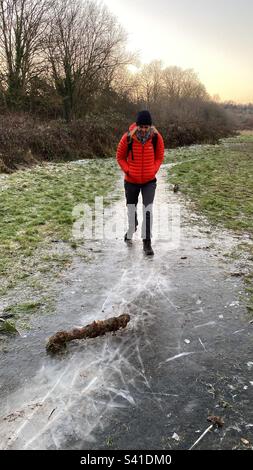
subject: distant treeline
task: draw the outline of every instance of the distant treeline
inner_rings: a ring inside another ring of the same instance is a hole
[[[103,4],[88,0],[0,0],[0,169],[16,168],[23,160],[69,158],[109,155],[113,153],[118,139],[135,117],[138,110],[146,108],[151,111],[155,123],[163,134],[167,147],[173,147],[204,142],[217,142],[219,138],[230,135],[237,126],[231,110],[220,104],[213,102],[193,70],[184,70],[175,66],[163,67],[159,60],[138,68],[136,73],[130,73],[128,65],[138,63],[137,57],[125,51],[127,36],[115,18]]]
[[[253,105],[252,103],[246,104],[236,104],[232,102],[226,102],[222,104],[224,108],[229,114],[234,123],[234,127],[238,129],[242,129],[251,130],[253,129]]]

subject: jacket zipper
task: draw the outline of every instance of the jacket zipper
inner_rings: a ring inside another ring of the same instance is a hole
[[[143,163],[144,149],[144,145],[145,145],[143,142],[142,147],[142,179],[141,180],[143,184]]]

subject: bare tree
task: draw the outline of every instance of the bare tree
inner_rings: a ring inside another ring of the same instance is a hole
[[[112,82],[117,68],[130,60],[123,49],[126,38],[125,34],[115,19],[104,6],[100,5],[93,1],[82,2],[78,0],[57,0],[54,5],[54,14],[50,24],[50,32],[47,43],[48,58],[50,63],[52,76],[58,93],[62,97],[66,119],[70,120],[73,115],[84,115],[91,99],[98,91]]]
[[[140,90],[139,89],[139,78],[137,74],[131,73],[127,66],[123,65],[124,66],[120,67],[115,71],[111,85],[113,89],[119,96],[128,100],[133,103],[137,103],[138,102]]]
[[[138,75],[139,83],[139,100],[144,102],[148,108],[152,107],[159,102],[161,96],[162,90],[162,73],[163,75],[162,66],[162,61],[156,60],[148,64],[144,64],[141,69]]]
[[[207,99],[208,97],[207,93],[203,84],[199,80],[196,73],[192,69],[188,69],[184,70],[179,67],[175,66],[171,66],[163,69],[163,76],[164,90],[165,94],[168,98],[172,100],[176,100],[180,98],[192,98]]]
[[[47,21],[51,3],[51,0],[0,0],[0,56],[4,63],[4,71],[7,89],[7,95],[12,103],[17,104],[26,92],[29,85],[30,80],[41,72],[41,65],[43,61],[43,39],[47,25]]]

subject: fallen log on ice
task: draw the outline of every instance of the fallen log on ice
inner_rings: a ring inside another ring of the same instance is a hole
[[[82,339],[93,338],[104,335],[108,332],[119,330],[121,328],[125,328],[130,320],[130,316],[127,314],[123,314],[118,317],[112,317],[106,320],[96,321],[82,328],[76,328],[71,331],[59,331],[54,335],[50,337],[47,343],[46,347],[47,351],[51,353],[55,353],[59,352],[66,347],[66,343],[73,340],[78,339]]]

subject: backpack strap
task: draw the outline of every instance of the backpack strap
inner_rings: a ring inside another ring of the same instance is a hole
[[[156,151],[157,144],[158,138],[158,134],[156,133],[155,132],[152,138],[152,142],[154,150],[154,154]]]
[[[127,136],[127,142],[128,146],[127,157],[130,151],[131,152],[132,158],[132,160],[134,160],[133,151],[133,141],[132,136],[130,131],[128,131]]]

